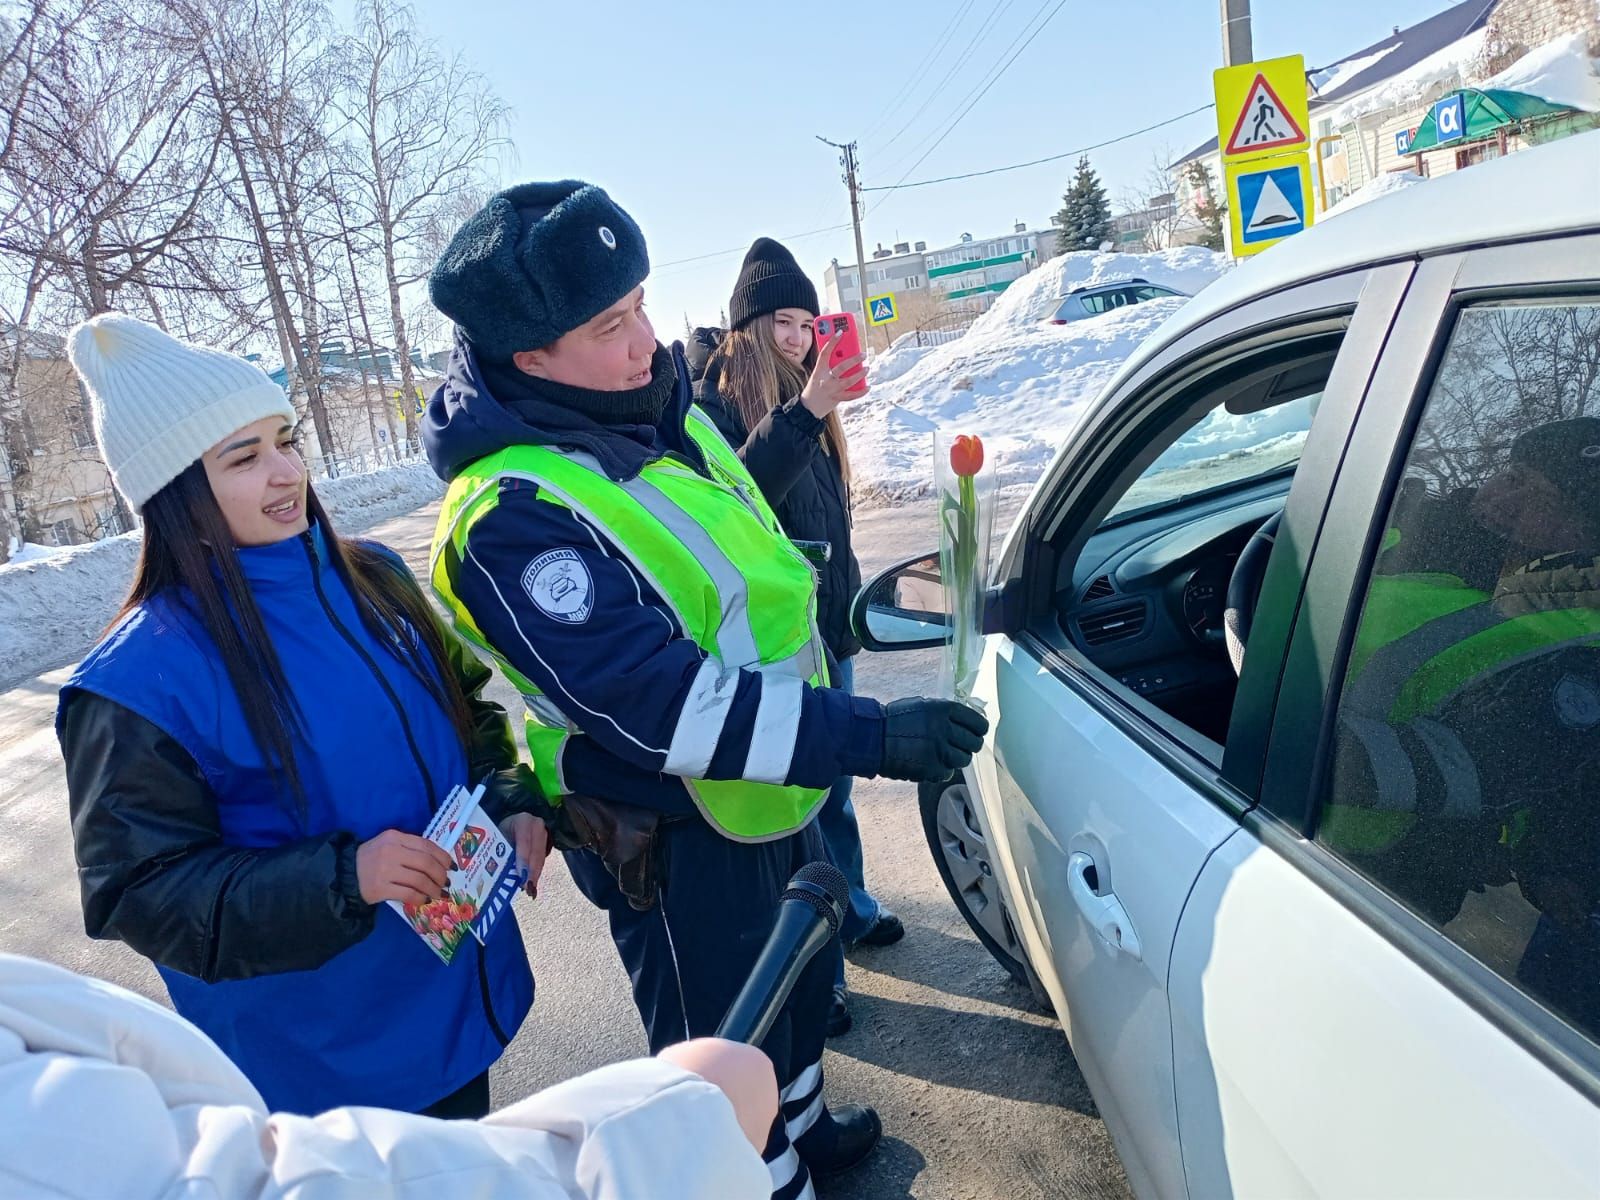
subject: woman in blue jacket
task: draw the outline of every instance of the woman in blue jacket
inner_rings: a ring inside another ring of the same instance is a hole
[[[338,539],[309,484],[294,442],[295,415],[283,391],[252,363],[183,343],[134,318],[104,313],[74,331],[68,352],[90,395],[97,435],[116,484],[144,521],[144,541],[131,592],[119,617],[62,689],[57,725],[66,765],[86,929],[92,937],[118,939],[153,960],[178,1011],[208,1033],[246,1073],[271,1108],[310,1114],[339,1105],[379,1106],[442,1116],[480,1116],[489,1109],[487,1074],[531,1008],[533,980],[515,918],[505,912],[483,946],[469,939],[447,966],[384,900],[422,902],[444,894],[450,858],[420,834],[451,788],[490,780],[483,804],[536,872],[548,848],[541,798],[517,757],[505,712],[479,695],[490,674],[438,622],[399,556],[381,546]]]

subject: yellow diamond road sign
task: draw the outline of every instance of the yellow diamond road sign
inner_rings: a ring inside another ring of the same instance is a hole
[[[1219,69],[1213,74],[1220,147],[1224,161],[1308,149],[1310,129],[1304,59],[1298,55]]]
[[[867,302],[869,323],[873,326],[878,326],[896,322],[899,320],[894,294],[885,294],[875,297],[870,297]]]
[[[1225,170],[1232,238],[1232,253],[1237,256],[1253,255],[1308,227],[1314,220],[1309,154],[1300,152],[1225,163]]]

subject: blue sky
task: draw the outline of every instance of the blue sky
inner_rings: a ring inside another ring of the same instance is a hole
[[[697,323],[715,320],[732,287],[744,248],[760,234],[783,238],[818,283],[829,259],[853,260],[848,203],[834,151],[814,139],[859,140],[864,185],[885,186],[1031,160],[1115,138],[1206,104],[1221,55],[1218,0],[1069,0],[920,165],[913,165],[1058,0],[936,0],[828,5],[710,2],[682,4],[621,0],[602,3],[490,0],[416,0],[424,33],[471,60],[514,111],[505,181],[577,177],[601,184],[641,223],[656,267],[647,288],[650,311],[664,341],[682,334],[685,313]],[[932,246],[1004,232],[1018,219],[1038,228],[1058,209],[1073,166],[1071,159],[979,179],[868,196],[865,244],[925,240]],[[1253,29],[1256,58],[1302,52],[1311,68],[1326,65],[1446,7],[1449,0],[1344,0],[1340,4],[1255,0]],[[1215,131],[1209,111],[1090,155],[1113,200],[1141,186],[1156,155],[1186,153]],[[837,225],[847,228],[806,237],[789,236]]]

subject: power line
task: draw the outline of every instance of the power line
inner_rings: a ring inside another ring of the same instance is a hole
[[[747,244],[723,250],[715,251],[652,265],[652,273],[670,268],[747,252],[749,248]],[[786,243],[824,234],[852,228],[849,222],[843,224],[819,228],[804,232],[782,235],[778,240]]]
[[[909,175],[929,157],[980,101],[1009,68],[1066,5],[1067,0],[1059,0],[1056,4],[1015,52],[992,75],[977,94],[955,117],[928,149],[917,159],[896,184],[884,191],[891,193],[899,189]]]
[[[869,138],[879,129],[886,125],[910,98],[916,89],[928,75],[939,57],[950,42],[957,27],[976,0],[964,0],[935,42],[933,48],[924,58],[919,68],[906,83],[897,91],[894,103],[884,110],[860,136],[860,141]]]
[[[1014,0],[1005,0],[998,8],[992,9],[988,15],[980,24],[977,31],[913,113],[877,151],[879,155],[885,154],[923,115],[976,52]],[[900,157],[896,162],[903,161],[908,154]],[[914,147],[909,153],[915,153]]]
[[[1080,155],[1141,136],[1214,108],[1213,102],[1138,130],[1081,148],[1022,163],[907,183],[903,182],[887,187],[865,187],[862,192],[890,192],[985,176],[1022,169]]]

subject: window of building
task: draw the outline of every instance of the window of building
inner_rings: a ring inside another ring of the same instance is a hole
[[[1592,368],[1600,331],[1599,299],[1577,302],[1481,305],[1463,310],[1432,385],[1371,573],[1337,709],[1331,770],[1320,809],[1317,840],[1546,1008],[1600,1042],[1600,671],[1600,378]]]
[[[73,521],[69,518],[52,523],[52,536],[56,546],[68,546],[76,544],[78,539]]]
[[[1459,169],[1501,157],[1501,152],[1498,142],[1485,142],[1455,150],[1455,166]]]

